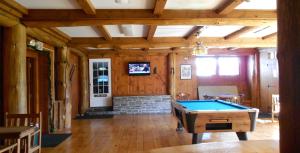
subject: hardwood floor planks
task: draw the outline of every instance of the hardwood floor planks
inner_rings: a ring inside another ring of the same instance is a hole
[[[171,114],[159,115],[117,115],[112,118],[104,119],[78,120],[72,120],[72,136],[56,147],[54,148],[42,148],[42,153],[55,153],[59,152],[66,153],[141,153],[148,150],[156,148],[176,146],[191,144],[191,134],[187,133],[184,131],[180,132],[176,132],[177,121]],[[249,133],[249,140],[263,140],[268,139],[279,140],[279,129],[278,122],[272,123],[271,120],[260,120],[259,118],[255,132]],[[227,142],[238,141],[238,139],[233,131],[228,133],[205,133],[203,142]]]

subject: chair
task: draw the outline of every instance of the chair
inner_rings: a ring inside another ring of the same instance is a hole
[[[181,92],[177,94],[176,97],[177,100],[189,100],[189,98],[190,94],[188,93]]]
[[[27,143],[30,143],[29,148],[27,148],[25,147],[27,151],[27,153],[32,153],[37,151],[40,153],[41,153],[41,145],[42,127],[42,115],[41,111],[39,114],[8,114],[6,111],[5,116],[5,126],[8,127],[12,127],[31,126],[35,126],[35,132],[31,134],[31,142],[27,142],[24,140],[22,140],[21,147]]]
[[[15,149],[16,151],[17,147],[17,143],[14,143],[14,144],[6,146],[0,146],[0,153],[13,153]]]
[[[274,116],[277,112],[277,115],[280,111],[280,106],[279,95],[277,94],[272,94],[272,122],[274,122]]]

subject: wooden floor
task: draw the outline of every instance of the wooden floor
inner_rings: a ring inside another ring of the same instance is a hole
[[[73,120],[72,125],[72,136],[56,147],[54,148],[43,148],[42,153],[138,153],[156,148],[191,144],[191,134],[184,132],[176,132],[175,130],[177,122],[172,115],[118,115],[113,118],[107,119],[79,120]],[[249,134],[249,140],[279,140],[279,127],[278,122],[273,123],[269,120],[258,120],[256,131]],[[227,133],[210,133],[204,134],[204,142],[220,142],[239,141],[234,132],[229,132]]]

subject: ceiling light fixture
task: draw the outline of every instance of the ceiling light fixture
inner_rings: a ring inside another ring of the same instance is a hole
[[[193,48],[192,55],[195,56],[199,56],[208,54],[207,48],[201,43],[203,42],[196,42],[196,46]]]

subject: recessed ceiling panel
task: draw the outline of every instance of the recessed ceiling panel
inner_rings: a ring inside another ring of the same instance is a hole
[[[277,32],[277,26],[276,25],[274,26],[261,27],[257,28],[256,29],[241,36],[242,37],[253,37],[260,38],[273,33]]]
[[[224,37],[242,28],[244,26],[208,26],[204,28],[200,35],[200,37]]]
[[[210,9],[215,9],[226,1],[227,0],[168,0],[166,4],[165,9],[199,9],[203,10]]]
[[[79,26],[77,27],[58,27],[58,29],[62,31],[71,37],[101,37],[101,35],[95,31],[95,29],[91,27],[87,26]]]
[[[255,9],[272,10],[276,10],[276,0],[250,0],[249,2],[245,1],[237,7],[234,9]]]
[[[158,26],[155,33],[154,37],[182,37],[186,35],[194,26],[184,26],[178,25],[180,26]]]
[[[80,9],[79,5],[77,4],[76,0],[15,0],[19,3],[25,7],[29,9]]]
[[[105,26],[113,38],[114,37],[145,37],[147,34],[148,29],[147,26],[143,25],[135,25],[129,24],[126,24],[122,25],[107,25]]]
[[[96,9],[102,9],[153,9],[155,4],[155,0],[91,0]]]

